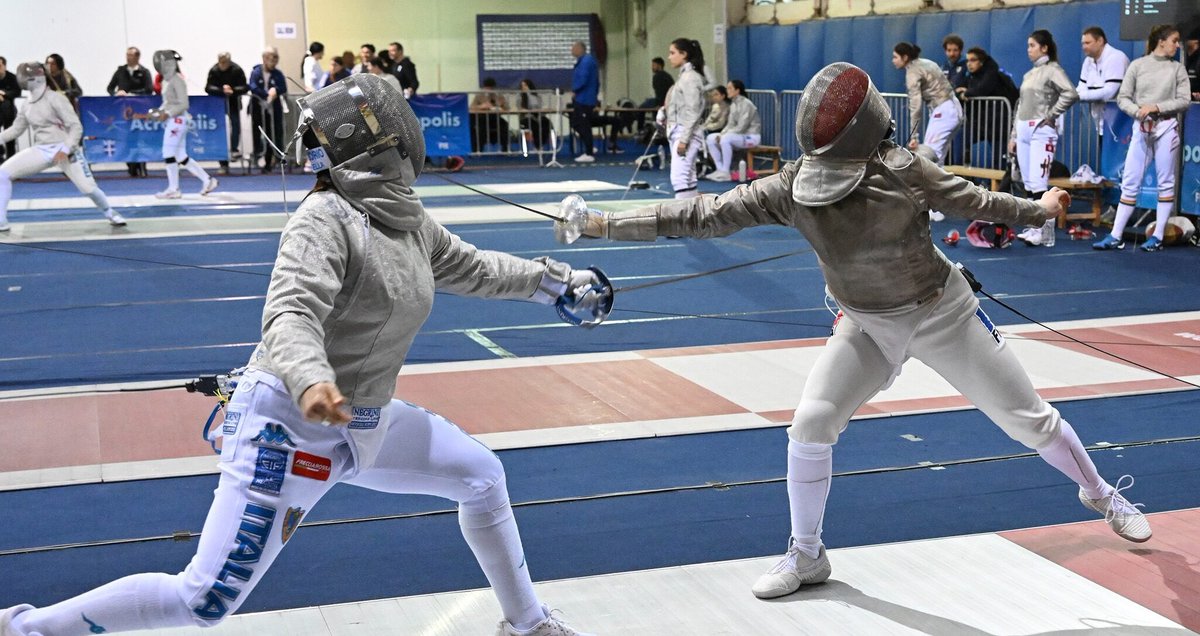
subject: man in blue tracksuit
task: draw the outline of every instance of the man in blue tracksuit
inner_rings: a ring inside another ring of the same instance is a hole
[[[573,103],[570,119],[571,126],[578,137],[582,146],[582,153],[575,158],[576,162],[587,163],[594,162],[592,126],[596,124],[599,87],[599,68],[595,57],[586,52],[586,46],[581,40],[572,44],[572,54],[577,60],[574,67],[572,83]]]

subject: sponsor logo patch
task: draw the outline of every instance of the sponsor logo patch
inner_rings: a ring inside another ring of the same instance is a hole
[[[281,528],[281,536],[282,542],[286,544],[302,520],[307,511],[300,507],[289,507],[285,514]]]
[[[296,475],[321,481],[327,481],[331,472],[331,459],[307,453],[298,450],[293,454],[291,472]]]
[[[1003,343],[1003,337],[983,310],[980,307],[976,312],[976,316],[988,331],[996,342],[998,347]]]
[[[281,490],[287,468],[288,456],[287,451],[266,447],[260,447],[256,461],[254,476],[249,488],[265,494],[278,495]]]
[[[251,441],[262,445],[283,446],[295,446],[282,424],[276,424],[268,423]]]
[[[377,427],[379,422],[381,412],[381,408],[377,407],[370,408],[364,407],[352,407],[352,419],[347,428],[354,429],[373,429]]]
[[[226,436],[233,436],[237,431],[242,416],[242,412],[232,411],[227,411],[222,426],[222,434]]]

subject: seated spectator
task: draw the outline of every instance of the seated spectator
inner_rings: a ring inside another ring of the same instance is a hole
[[[496,90],[496,80],[488,76],[482,83],[483,90],[475,95],[469,107],[471,114],[470,128],[472,152],[480,152],[485,144],[498,143],[506,153],[510,147],[508,122],[499,114],[510,109],[506,98]]]
[[[706,139],[707,147],[717,169],[705,177],[709,180],[716,181],[732,181],[731,166],[734,151],[758,146],[761,141],[761,118],[754,103],[744,95],[745,89],[743,81],[730,80],[725,89],[730,97],[727,122],[720,132],[709,134]],[[746,179],[747,175],[740,175],[740,179]]]
[[[326,78],[326,86],[351,76],[351,71],[345,65],[342,57],[333,57],[330,62],[330,71]]]
[[[84,93],[71,73],[66,70],[62,56],[56,53],[52,53],[46,59],[45,63],[48,88],[67,97],[73,108],[79,112],[78,99]]]
[[[552,126],[548,117],[544,113],[524,112],[520,115],[521,127],[531,131],[534,146],[540,148],[550,141]],[[541,97],[535,93],[536,87],[531,79],[526,78],[520,81],[520,93],[518,99],[518,108],[522,111],[537,111],[543,108]]]
[[[726,86],[718,86],[709,92],[710,106],[708,115],[704,123],[705,134],[716,133],[722,130],[725,126],[727,122],[729,113],[728,106],[728,92]]]

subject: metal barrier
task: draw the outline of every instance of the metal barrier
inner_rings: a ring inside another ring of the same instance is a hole
[[[788,117],[786,126],[780,125],[780,138],[777,144],[782,148],[781,159],[788,161],[796,160],[801,154],[794,130],[795,122],[794,118],[803,94],[801,90],[785,90],[780,93],[780,112],[781,116],[786,113]]]
[[[762,128],[760,144],[765,145],[779,145],[780,123],[780,99],[778,94],[771,90],[746,89],[746,95],[758,110]]]
[[[956,136],[956,145],[962,149],[961,164],[980,168],[1001,169],[1005,167],[1004,160],[1010,135],[1012,111],[1010,102],[1005,97],[974,97],[963,103],[964,120]],[[959,163],[959,161],[948,161],[946,163]]]
[[[1097,134],[1095,123],[1090,114],[1090,103],[1077,102],[1062,116],[1060,124],[1060,139],[1056,149],[1055,159],[1063,163],[1072,174],[1082,165],[1087,164],[1096,172],[1100,173],[1100,138]]]

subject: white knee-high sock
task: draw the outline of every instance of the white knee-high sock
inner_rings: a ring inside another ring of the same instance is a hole
[[[172,161],[166,164],[166,170],[168,178],[168,190],[179,190],[179,168],[177,163]]]
[[[81,634],[108,633],[196,625],[191,612],[177,592],[177,577],[161,573],[147,573],[124,577],[76,597],[44,608],[37,608],[18,614],[12,623],[19,634]]]
[[[1090,499],[1099,499],[1111,493],[1113,488],[1100,477],[1096,467],[1088,455],[1076,433],[1067,421],[1062,420],[1058,437],[1045,447],[1037,450],[1038,454],[1049,464],[1067,476],[1081,487]]]
[[[206,184],[208,183],[210,177],[202,167],[196,162],[190,161],[190,158],[184,158],[181,163],[189,173],[196,177]]]
[[[7,221],[7,209],[12,193],[12,180],[9,174],[0,169],[0,223]]]
[[[516,522],[508,499],[505,480],[502,476],[501,480],[478,498],[459,504],[459,521],[462,532],[497,597],[505,618],[518,630],[528,630],[546,617],[532,584]]]
[[[1119,203],[1114,220],[1112,236],[1121,240],[1123,232],[1127,225],[1134,211],[1133,205],[1123,203]]]
[[[1154,235],[1161,241],[1164,239],[1166,226],[1174,205],[1174,201],[1158,201],[1156,208],[1156,223]]]
[[[821,536],[824,513],[832,475],[832,445],[801,443],[789,438],[788,453],[787,486],[791,516],[792,536],[802,552],[813,558],[817,557],[821,544]]]
[[[86,195],[90,198],[98,209],[103,212],[107,212],[112,209],[108,200],[105,193],[100,188],[95,188],[94,190]]]

